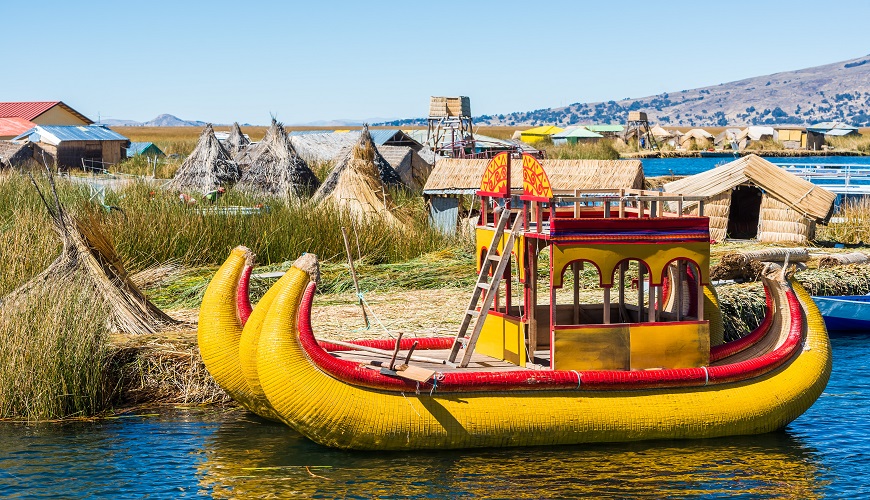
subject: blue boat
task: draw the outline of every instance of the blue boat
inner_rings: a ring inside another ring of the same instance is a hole
[[[870,295],[853,295],[849,296],[814,296],[813,298],[824,319],[827,329],[833,331],[856,330],[863,330],[870,331]]]

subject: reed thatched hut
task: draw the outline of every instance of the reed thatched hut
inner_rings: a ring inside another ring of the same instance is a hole
[[[10,168],[20,166],[33,159],[33,149],[29,143],[18,143],[4,140],[0,140],[0,168]]]
[[[380,219],[391,225],[402,226],[408,223],[409,219],[398,210],[382,179],[382,175],[376,162],[379,154],[366,127],[359,137],[358,141],[344,158],[333,170],[313,196],[312,202],[318,204],[330,204],[341,211],[345,211],[361,221]]]
[[[410,147],[404,146],[399,146],[379,145],[376,149],[398,174],[403,184],[415,191],[421,190],[432,170],[432,164],[421,156],[417,151]]]
[[[480,188],[481,179],[490,160],[486,159],[461,159],[439,158],[423,189],[423,194],[430,208],[430,219],[433,224],[445,233],[455,233],[460,217],[460,201],[463,196],[473,196]],[[644,176],[641,162],[637,160],[563,160],[545,159],[541,161],[554,190],[609,188],[618,189],[625,188],[644,189]],[[521,160],[514,160],[514,166],[511,170],[511,185],[514,190],[521,190],[523,185]]]
[[[210,192],[220,187],[228,187],[236,183],[240,177],[240,172],[236,163],[215,136],[212,124],[207,124],[203,130],[196,146],[190,156],[185,159],[169,186],[173,189],[184,192],[193,192],[203,194]]]
[[[248,136],[242,132],[238,123],[234,122],[229,134],[223,144],[225,148],[232,157],[236,158],[240,153],[246,149],[251,142]]]
[[[707,196],[709,200],[704,203],[704,215],[710,217],[710,236],[715,241],[723,241],[726,237],[738,239],[757,239],[763,242],[792,243],[804,244],[814,237],[816,223],[826,224],[830,218],[834,208],[835,194],[785,171],[781,168],[756,155],[749,155],[713,169],[663,185],[665,192],[690,196]],[[697,203],[686,203],[683,210],[697,212]]]
[[[705,130],[699,128],[695,128],[688,131],[680,136],[679,140],[681,148],[688,149],[696,148],[699,149],[707,149],[712,143],[714,136]]]
[[[275,196],[283,199],[286,203],[308,197],[320,186],[319,180],[307,164],[295,151],[282,124],[274,120],[257,148],[257,154],[252,160],[252,164],[242,175],[235,188],[255,195]]]

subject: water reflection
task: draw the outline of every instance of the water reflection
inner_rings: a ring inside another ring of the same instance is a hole
[[[785,431],[758,436],[697,441],[679,441],[562,447],[440,452],[342,452],[315,445],[290,429],[252,418],[248,421],[226,421],[204,442],[205,460],[199,467],[201,491],[220,497],[284,497],[291,495],[339,497],[403,496],[414,497],[475,496],[504,498],[593,496],[597,497],[730,496],[793,498],[821,497],[828,482],[819,478],[818,452]]]

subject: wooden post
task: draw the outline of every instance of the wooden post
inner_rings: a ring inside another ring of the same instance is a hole
[[[683,310],[683,293],[684,279],[686,276],[686,263],[683,261],[678,261],[677,268],[677,285],[673,287],[674,293],[677,293],[676,297],[677,313],[677,321],[682,321],[683,317],[682,308]]]
[[[637,262],[638,267],[637,278],[638,283],[637,295],[638,301],[637,299],[638,313],[637,322],[643,322],[644,303],[644,267],[642,262],[639,259]]]
[[[705,298],[704,287],[701,282],[700,270],[696,265],[695,270],[695,274],[697,294],[697,320],[702,321],[704,318],[704,310]]]
[[[369,322],[363,301],[353,263],[352,256],[345,227],[341,226],[341,231],[352,278],[355,288],[359,304],[361,308],[364,321],[367,328],[369,326]]]
[[[537,266],[538,256],[537,239],[525,239],[528,243],[528,250],[526,254],[529,261],[528,272],[527,271],[526,281],[528,289],[528,300],[525,305],[527,313],[528,323],[529,349],[532,359],[537,346],[537,319],[536,315],[537,297]],[[530,360],[534,363],[534,359]]]
[[[611,216],[610,204],[610,200],[609,198],[605,198],[604,205],[604,218],[608,220]]]
[[[603,324],[611,324],[611,313],[610,309],[611,303],[611,299],[610,295],[611,289],[610,287],[604,287],[604,296],[603,307],[604,305],[603,314]]]
[[[580,311],[579,300],[579,279],[580,263],[575,261],[572,265],[573,277],[574,282],[573,291],[574,317],[573,324],[579,324]]]
[[[625,216],[625,202],[624,198],[625,194],[625,190],[624,189],[620,189],[619,194],[619,218],[624,218]]]
[[[653,316],[655,321],[660,321],[660,315],[663,308],[663,287],[660,285],[654,287],[655,289],[656,302],[654,305],[654,312]]]

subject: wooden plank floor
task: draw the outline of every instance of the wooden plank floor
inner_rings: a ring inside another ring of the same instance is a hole
[[[468,366],[464,368],[454,368],[448,365],[412,360],[410,364],[444,373],[451,372],[495,372],[529,370],[528,368],[522,367],[482,354],[474,353]],[[378,361],[389,365],[390,356],[363,351],[341,351],[329,353],[336,357],[343,360],[368,364],[373,361]],[[450,349],[438,349],[436,350],[415,350],[413,354],[438,359],[448,359]],[[536,351],[536,360],[540,363],[544,361],[549,366],[549,351]],[[401,364],[408,352],[404,350],[397,355],[397,364]]]

